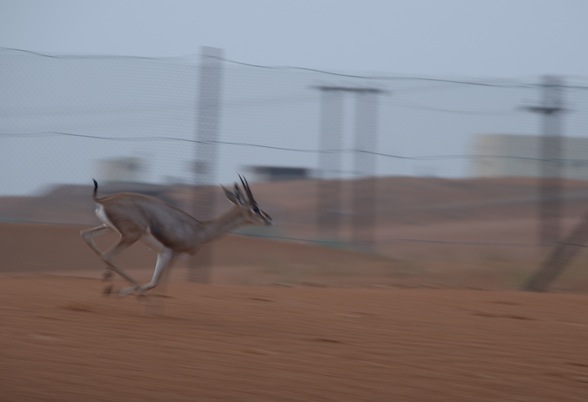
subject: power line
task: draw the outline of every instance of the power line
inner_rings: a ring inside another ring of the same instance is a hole
[[[220,57],[221,60],[227,63],[249,67],[269,70],[296,71],[303,71],[317,73],[330,76],[359,79],[389,81],[410,81],[433,82],[439,83],[501,88],[536,88],[542,85],[537,83],[517,82],[495,82],[479,80],[468,80],[430,77],[417,76],[383,75],[365,75],[344,73],[309,67],[293,66],[276,66],[256,64]],[[18,48],[0,47],[0,52],[5,52],[22,53],[45,58],[71,60],[81,60],[85,59],[92,60],[130,60],[160,62],[187,62],[196,64],[196,56],[192,55],[165,57],[132,56],[126,55],[111,55],[97,54],[93,55],[73,54],[55,54]],[[588,85],[562,85],[561,88],[572,89],[588,90]]]
[[[304,71],[339,77],[371,80],[394,81],[412,81],[433,82],[440,83],[501,88],[521,88],[532,89],[540,87],[541,83],[515,82],[496,82],[477,80],[466,80],[443,78],[425,77],[421,76],[365,75],[351,74],[313,68],[296,66],[278,66],[262,65],[250,63],[224,58],[223,61],[233,64],[256,68],[272,70],[281,70]],[[577,89],[588,90],[588,85],[567,85],[561,85],[561,88],[570,89]]]
[[[512,88],[535,88],[538,84],[520,83],[495,83],[480,81],[449,79],[427,77],[411,76],[372,75],[362,75],[343,73],[313,68],[293,66],[271,66],[248,63],[224,58],[223,61],[234,64],[263,69],[276,70],[283,70],[304,71],[318,73],[326,75],[349,78],[373,80],[406,81],[422,81],[444,83],[489,87]]]
[[[248,147],[266,149],[290,152],[319,154],[330,153],[346,153],[348,154],[357,153],[402,160],[453,160],[460,159],[464,160],[487,159],[506,159],[538,161],[581,162],[588,162],[588,159],[548,159],[537,157],[529,157],[516,155],[494,154],[450,154],[410,156],[349,148],[320,150],[319,149],[287,147],[245,142],[223,141],[205,141],[175,137],[163,136],[119,137],[113,137],[72,133],[56,131],[48,131],[46,132],[24,133],[4,133],[0,134],[0,139],[13,138],[22,138],[57,137],[61,136],[88,139],[111,141],[132,142],[155,141],[164,141],[206,144],[214,144],[243,147]]]
[[[187,61],[194,56],[157,57],[121,55],[86,54],[54,54],[43,52],[17,48],[4,47],[0,47],[0,52],[4,52],[9,53],[9,52],[26,54],[44,58],[70,60],[127,60],[150,61],[159,61],[163,62],[174,61]]]
[[[447,109],[427,106],[404,103],[400,103],[396,101],[389,101],[385,103],[387,103],[400,108],[416,110],[429,111],[441,113],[456,114],[461,115],[484,116],[502,116],[511,115],[517,113],[517,110],[501,111],[491,112],[468,110]]]

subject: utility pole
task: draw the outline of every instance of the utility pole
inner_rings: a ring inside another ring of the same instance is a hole
[[[341,167],[341,156],[343,140],[343,128],[342,95],[346,93],[356,94],[355,137],[355,171],[356,179],[353,186],[352,205],[353,211],[352,226],[354,243],[363,248],[372,246],[374,242],[375,210],[375,157],[377,130],[377,95],[386,92],[378,88],[335,86],[326,85],[314,87],[322,92],[321,149],[321,157],[319,164],[321,171],[321,179],[319,183],[317,221],[318,230],[338,234],[341,228],[342,200],[342,185],[337,175]]]
[[[341,183],[338,176],[341,169],[341,158],[343,123],[343,101],[342,92],[332,87],[317,87],[322,93],[320,147],[321,151],[319,163],[320,179],[318,186],[318,200],[317,223],[318,230],[328,236],[338,236],[341,228],[342,192]]]
[[[375,245],[375,233],[377,200],[376,175],[376,158],[374,153],[377,148],[378,95],[385,91],[373,88],[362,88],[356,92],[355,147],[355,156],[354,167],[356,179],[353,183],[353,202],[352,229],[353,243],[361,249],[372,249]]]
[[[580,250],[588,237],[588,212],[565,239],[561,239],[560,219],[562,202],[561,197],[561,130],[561,113],[564,111],[562,97],[563,82],[557,77],[545,76],[543,84],[543,101],[541,106],[526,108],[531,111],[542,114],[543,118],[542,128],[543,140],[542,148],[543,156],[540,215],[541,225],[539,235],[541,245],[552,245],[553,247],[543,264],[529,279],[522,288],[525,290],[543,292],[563,272]]]
[[[540,223],[538,237],[539,245],[554,245],[560,240],[561,232],[560,222],[562,205],[561,196],[561,181],[562,137],[561,114],[564,110],[562,96],[562,88],[563,84],[560,78],[552,76],[544,76],[542,86],[542,105],[526,107],[524,109],[542,115],[541,134],[541,151],[542,155],[541,162],[541,178],[539,194],[540,198],[539,213],[539,219]]]
[[[213,191],[205,187],[210,187],[216,179],[216,165],[218,157],[218,143],[220,116],[222,73],[222,62],[223,50],[216,48],[202,47],[201,55],[198,96],[198,108],[196,132],[196,157],[194,165],[195,177],[195,187],[192,210],[195,216],[204,216],[207,220],[215,214],[215,196]],[[209,283],[211,279],[212,261],[212,246],[207,245],[190,259],[188,277],[189,281],[204,283]]]

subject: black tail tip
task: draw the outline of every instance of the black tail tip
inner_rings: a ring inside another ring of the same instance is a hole
[[[93,197],[96,198],[98,188],[98,184],[96,180],[94,179],[92,179],[92,180],[94,184]]]

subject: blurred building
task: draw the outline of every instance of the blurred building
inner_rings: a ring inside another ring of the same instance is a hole
[[[143,159],[134,157],[123,157],[119,158],[114,158],[102,159],[97,162],[98,179],[102,181],[113,183],[136,183],[145,181],[146,164]]]
[[[247,169],[251,177],[252,181],[281,181],[305,179],[309,178],[311,174],[311,169],[306,168],[294,167],[272,166],[257,166],[249,166]]]
[[[471,151],[474,156],[471,162],[471,172],[474,177],[538,177],[542,175],[542,136],[501,134],[483,134],[475,137]],[[560,173],[563,179],[588,180],[588,138],[572,137],[562,137],[560,155],[559,159],[553,163],[560,163]]]

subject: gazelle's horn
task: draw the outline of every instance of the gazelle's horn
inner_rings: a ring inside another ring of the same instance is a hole
[[[252,193],[247,181],[244,177],[239,174],[239,177],[243,186],[243,187],[245,190],[249,199],[249,201],[251,204],[255,204],[255,200]]]

